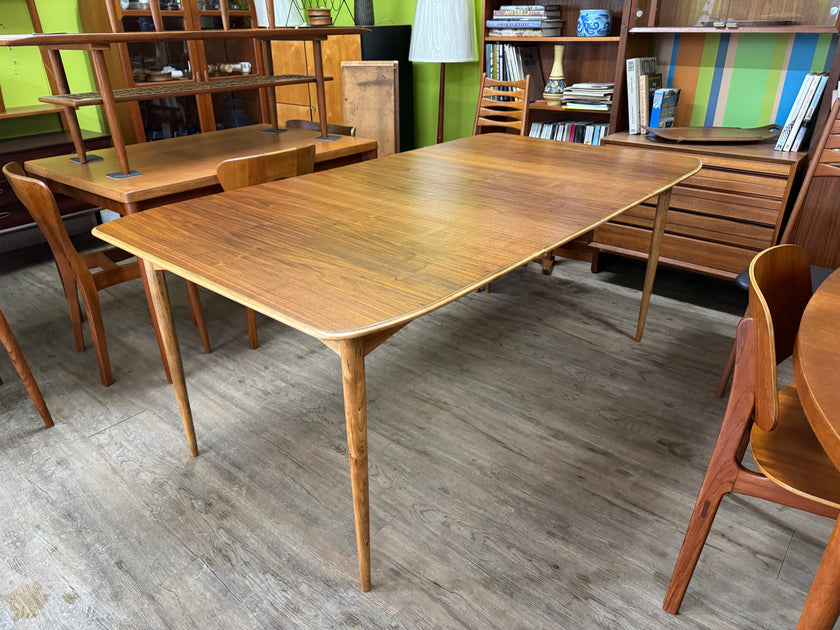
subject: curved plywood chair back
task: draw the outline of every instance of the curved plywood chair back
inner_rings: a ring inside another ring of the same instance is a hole
[[[61,275],[72,274],[79,278],[89,277],[88,269],[73,245],[60,214],[54,195],[44,182],[27,176],[21,166],[15,162],[10,162],[3,167],[3,172],[19,200],[23,203],[45,237],[52,251]]]
[[[530,75],[526,75],[525,79],[517,81],[502,81],[489,78],[483,73],[482,78],[477,109],[474,124],[474,134],[482,133],[486,130],[493,131],[518,132],[519,135],[526,135],[526,125],[529,103]]]
[[[272,153],[225,160],[217,168],[217,175],[222,188],[227,191],[309,173],[314,170],[315,144],[302,147],[287,149]]]
[[[754,321],[755,367],[755,422],[763,430],[771,430],[775,427],[778,416],[778,390],[776,366],[791,355],[802,314],[811,296],[811,278],[809,261],[806,253],[801,247],[791,244],[775,246],[756,255],[750,266],[750,291],[749,312]]]

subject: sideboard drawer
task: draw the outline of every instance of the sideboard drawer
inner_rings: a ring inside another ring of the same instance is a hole
[[[608,136],[603,143],[648,150],[665,151],[700,159],[704,164],[699,172],[678,185],[672,191],[661,256],[661,263],[724,278],[733,278],[743,271],[756,253],[776,243],[781,232],[783,218],[792,200],[791,194],[806,157],[804,153],[775,152],[772,144],[688,145],[652,141],[645,136],[621,133]],[[590,247],[594,249],[593,268],[597,270],[597,253],[603,251],[638,258],[646,258],[649,247],[656,199],[628,211],[594,231]]]

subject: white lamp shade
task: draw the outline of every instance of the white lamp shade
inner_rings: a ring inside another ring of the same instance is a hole
[[[264,0],[253,0],[257,21],[258,27],[267,27],[269,24],[267,9],[267,4],[273,4],[275,23],[276,27],[306,26],[306,21],[296,3],[291,0],[271,0],[268,3]]]
[[[469,62],[477,60],[474,5],[472,0],[417,0],[415,16],[412,31],[409,55],[409,60],[413,62]]]

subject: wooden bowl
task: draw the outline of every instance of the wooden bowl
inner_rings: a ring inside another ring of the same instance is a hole
[[[328,26],[332,25],[330,10],[326,8],[311,8],[307,10],[308,14],[308,18],[310,26]]]
[[[171,72],[161,72],[147,72],[146,77],[146,81],[154,82],[167,81],[172,80]]]

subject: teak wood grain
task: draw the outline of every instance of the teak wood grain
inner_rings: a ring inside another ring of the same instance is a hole
[[[840,273],[834,272],[820,287],[812,297],[803,314],[794,351],[794,374],[802,406],[820,443],[836,467],[840,468],[840,390],[837,386],[837,376],[840,365]],[[840,581],[840,520],[838,520],[827,545],[806,602],[798,627],[802,629],[830,629],[840,614],[840,591],[837,586]]]
[[[489,133],[358,164],[154,209],[96,227],[93,234],[136,254],[156,270],[169,270],[322,341],[341,356],[357,543],[362,590],[370,590],[370,553],[364,356],[407,323],[450,303],[653,196],[660,196],[658,223],[662,227],[670,188],[701,168],[697,159],[633,150],[572,145],[511,135]],[[195,442],[185,384],[176,378],[176,392],[193,455]],[[653,281],[659,232],[651,251],[639,324],[641,328]],[[157,272],[147,275],[155,297],[165,291]],[[174,375],[180,372],[177,344],[171,344],[169,361]],[[160,315],[166,339],[174,339],[170,318]],[[155,307],[165,309],[164,301],[156,298]]]
[[[53,190],[89,201],[123,214],[161,204],[172,195],[197,196],[220,191],[216,170],[219,164],[226,159],[252,156],[315,143],[315,168],[329,166],[331,162],[354,159],[368,159],[376,157],[376,140],[341,135],[337,140],[315,142],[319,132],[303,129],[291,129],[279,134],[263,133],[270,125],[262,124],[130,145],[125,148],[134,168],[142,172],[144,176],[118,180],[110,178],[106,174],[119,169],[118,157],[114,148],[96,150],[102,161],[75,164],[65,155],[27,161],[24,165],[28,173],[46,181]],[[125,208],[133,203],[137,208]]]

